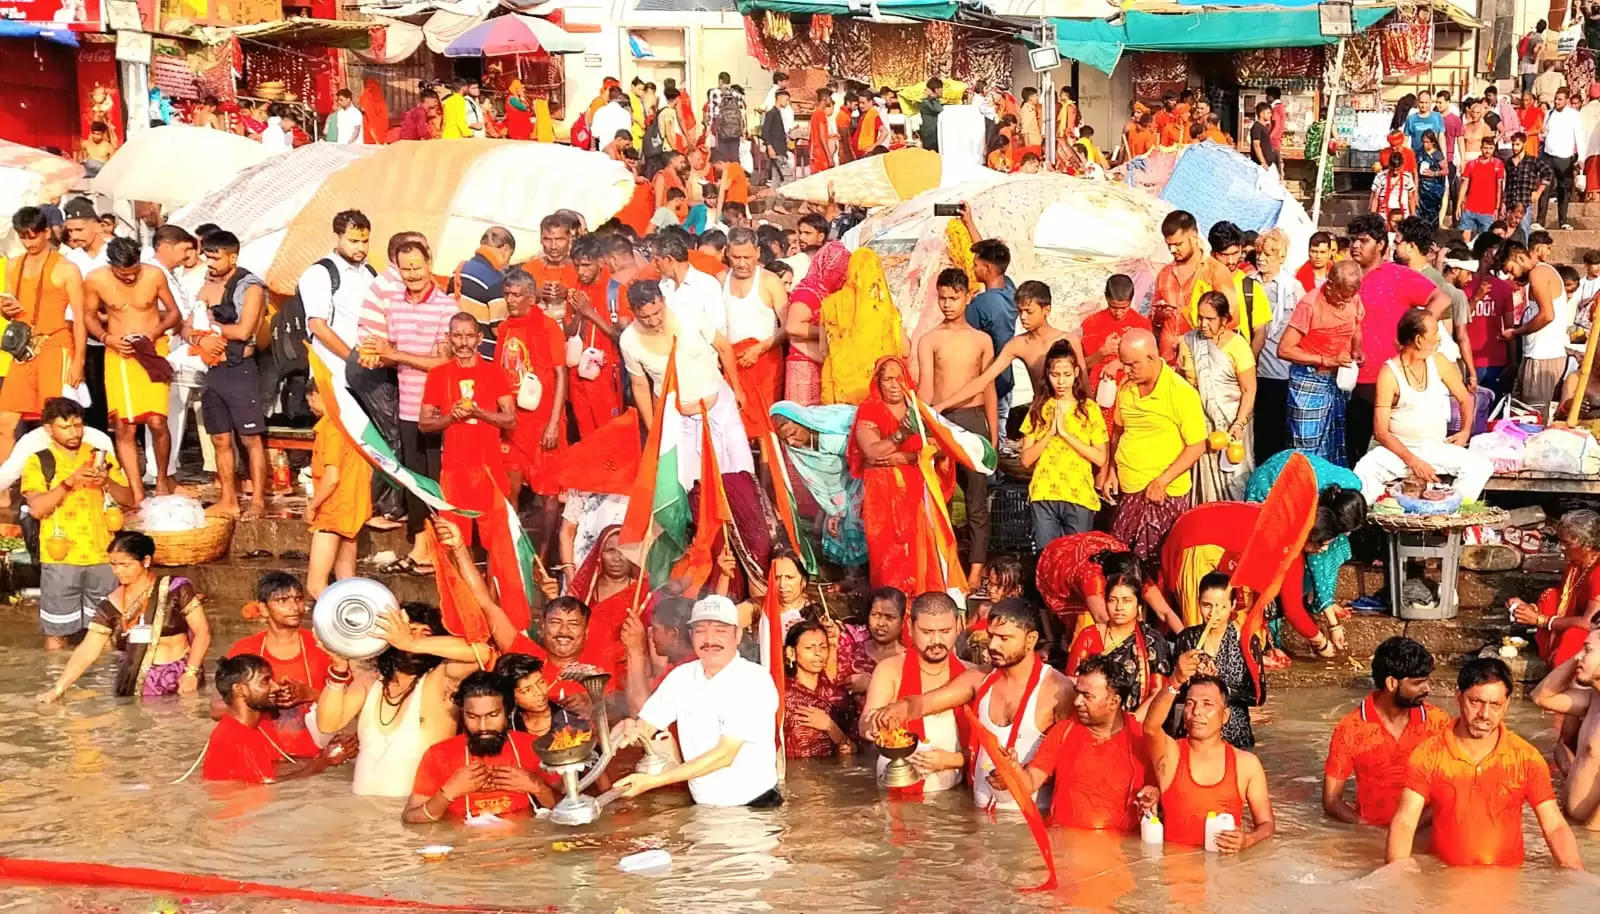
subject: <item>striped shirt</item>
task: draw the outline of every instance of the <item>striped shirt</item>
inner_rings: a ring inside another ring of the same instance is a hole
[[[421,302],[407,301],[405,287],[395,271],[388,269],[374,279],[363,300],[358,335],[383,337],[398,351],[414,355],[433,355],[439,343],[447,338],[449,321],[460,309],[456,302],[435,284]],[[403,365],[398,367],[399,419],[409,422],[418,422],[427,372]]]

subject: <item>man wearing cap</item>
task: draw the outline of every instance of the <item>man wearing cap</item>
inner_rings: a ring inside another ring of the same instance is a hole
[[[714,594],[695,603],[690,615],[691,637],[697,659],[672,670],[646,702],[637,718],[618,722],[613,733],[613,745],[645,740],[676,722],[684,762],[656,775],[632,774],[617,782],[623,796],[631,797],[656,788],[686,781],[695,803],[711,806],[776,807],[783,802],[777,786],[776,718],[779,693],[765,669],[737,655],[740,632],[736,607],[728,598]]]

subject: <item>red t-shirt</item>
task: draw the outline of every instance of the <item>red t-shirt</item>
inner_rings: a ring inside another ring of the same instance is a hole
[[[271,721],[263,717],[256,728],[248,727],[229,714],[225,714],[217,724],[208,742],[202,769],[202,779],[217,781],[239,781],[258,784],[271,782],[275,778],[277,762],[285,757],[278,747],[281,743]]]
[[[1466,164],[1462,177],[1466,183],[1467,189],[1464,205],[1466,211],[1488,216],[1496,213],[1499,205],[1499,181],[1505,177],[1505,164],[1497,157],[1480,157]]]
[[[460,734],[430,746],[419,762],[413,786],[413,794],[429,797],[438,792],[455,772],[472,760],[468,755],[466,734]],[[528,793],[486,790],[470,792],[453,800],[447,809],[447,815],[464,820],[470,807],[472,815],[494,814],[499,816],[528,811],[533,807],[533,800]],[[520,731],[508,731],[507,740],[497,756],[477,760],[491,767],[520,767],[543,778],[543,772],[530,735]]]
[[[1360,707],[1348,713],[1338,724],[1331,738],[1324,774],[1341,782],[1354,775],[1356,779],[1356,807],[1362,823],[1388,826],[1397,808],[1410,755],[1419,744],[1451,724],[1448,714],[1430,705],[1412,709],[1406,726],[1398,740],[1391,734],[1380,717],[1373,697],[1370,693]]]
[[[271,666],[273,679],[280,682],[293,681],[306,684],[319,693],[326,684],[328,668],[332,658],[322,649],[311,632],[303,629],[298,632],[301,643],[300,653],[293,658],[281,659],[267,651],[265,645],[266,631],[240,639],[229,650],[225,656],[230,658],[245,654],[261,656]]]
[[[1104,742],[1096,742],[1087,727],[1075,720],[1058,721],[1048,731],[1028,767],[1051,772],[1055,785],[1049,820],[1049,825],[1088,829],[1109,829],[1130,832],[1138,827],[1138,812],[1131,800],[1141,787],[1154,783],[1140,722],[1133,714],[1124,712],[1122,729]]]
[[[581,693],[582,687],[575,681],[559,679],[559,674],[565,665],[552,661],[543,646],[519,632],[514,638],[507,653],[520,653],[535,657],[544,662],[539,673],[549,688],[548,695],[553,702]],[[591,636],[587,638],[577,658],[568,662],[593,666],[612,674],[605,687],[607,693],[619,691],[625,686],[623,665],[614,661],[604,646]]]
[[[1413,269],[1391,262],[1385,262],[1364,275],[1359,293],[1365,314],[1363,321],[1362,348],[1365,358],[1359,369],[1358,383],[1375,383],[1383,365],[1397,354],[1396,331],[1400,317],[1411,307],[1424,306],[1437,291],[1437,286],[1427,277]]]
[[[504,372],[491,363],[475,358],[470,366],[464,367],[452,360],[429,371],[423,391],[423,404],[436,407],[447,415],[461,399],[470,399],[478,408],[488,411],[497,410],[499,398],[512,395]],[[448,425],[443,432],[444,459],[451,459],[452,455],[491,455],[499,453],[500,429],[482,420],[470,419]]]
[[[1500,336],[1503,325],[1513,324],[1513,287],[1506,281],[1493,277],[1471,284],[1466,289],[1469,305],[1468,335],[1472,346],[1475,367],[1503,367],[1509,363],[1508,343]]]
[[[1081,326],[1083,354],[1087,357],[1098,351],[1112,335],[1124,333],[1131,329],[1151,330],[1150,320],[1130,307],[1126,311],[1121,320],[1114,319],[1109,309],[1098,311],[1084,319]],[[1094,395],[1105,365],[1103,360],[1092,367],[1088,379],[1090,397]],[[1125,368],[1114,379],[1120,383]]]
[[[1524,739],[1502,726],[1496,747],[1476,765],[1464,755],[1451,725],[1447,725],[1412,751],[1404,777],[1404,788],[1422,795],[1433,814],[1433,851],[1449,866],[1519,867],[1524,863],[1523,804],[1535,807],[1555,798],[1549,767],[1539,752]]]
[[[1349,357],[1351,340],[1362,319],[1363,313],[1359,295],[1338,309],[1324,301],[1324,291],[1329,287],[1325,284],[1314,291],[1305,295],[1293,308],[1288,325],[1302,333],[1301,348],[1315,354],[1343,360]]]

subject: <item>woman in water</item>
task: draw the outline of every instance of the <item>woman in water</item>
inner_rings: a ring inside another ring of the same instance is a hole
[[[855,704],[847,690],[826,673],[837,662],[835,635],[818,620],[804,620],[793,626],[785,639],[785,664],[788,675],[785,694],[783,732],[786,755],[790,758],[819,758],[851,754],[856,750],[849,735],[855,727]]]
[[[204,658],[212,637],[200,597],[186,577],[157,577],[150,569],[155,544],[145,533],[123,530],[113,538],[108,548],[109,564],[119,584],[99,605],[82,642],[74,650],[53,688],[37,697],[44,703],[56,701],[97,661],[109,643],[120,654],[114,694],[119,697],[138,696],[147,697],[195,693],[202,677]]]
[[[1135,712],[1142,720],[1150,699],[1158,692],[1172,672],[1172,655],[1167,641],[1152,627],[1142,619],[1143,608],[1138,597],[1144,585],[1134,565],[1130,570],[1108,576],[1105,602],[1108,619],[1083,629],[1072,642],[1066,669],[1075,671],[1079,663],[1087,657],[1101,655],[1122,666],[1132,686],[1124,702],[1125,710]]]
[[[1214,676],[1224,681],[1229,715],[1222,729],[1222,738],[1234,747],[1247,749],[1255,746],[1249,708],[1265,701],[1265,678],[1260,676],[1262,645],[1258,639],[1245,645],[1238,626],[1233,620],[1234,600],[1227,573],[1210,572],[1198,584],[1199,606],[1205,620],[1203,624],[1187,628],[1176,637],[1175,652],[1180,657],[1192,651],[1198,654],[1198,669],[1204,675]],[[1176,739],[1186,736],[1181,711],[1170,716],[1167,729]],[[1245,651],[1255,655],[1247,660]]]

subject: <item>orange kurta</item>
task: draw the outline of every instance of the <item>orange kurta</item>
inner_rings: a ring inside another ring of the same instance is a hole
[[[881,118],[875,106],[871,106],[862,114],[855,139],[855,148],[859,156],[863,156],[873,151],[877,146],[876,140],[878,135]]]
[[[365,458],[351,446],[332,419],[324,417],[316,424],[312,458],[312,474],[316,490],[320,492],[326,484],[325,479],[329,466],[337,470],[337,479],[331,495],[319,505],[311,520],[310,528],[314,532],[327,531],[348,539],[354,539],[372,515],[371,488],[372,468]]]
[[[604,362],[597,377],[585,380],[580,373],[581,365],[568,368],[570,399],[580,438],[619,415],[623,407],[621,359],[616,342],[593,326],[588,320],[579,319],[578,334],[586,347],[591,347],[602,352]],[[595,311],[604,319],[611,317],[607,293],[610,282],[609,274],[602,270],[594,284],[580,287],[579,291],[586,295]],[[631,321],[631,310],[620,287],[616,300],[617,318]]]
[[[812,173],[830,168],[834,165],[828,143],[829,134],[828,123],[828,116],[822,108],[817,108],[811,116],[810,137],[810,159]]]
[[[728,179],[724,203],[736,203],[748,206],[750,193],[749,179],[741,164],[736,162],[730,162],[723,165]]]
[[[56,267],[64,263],[59,253],[51,249],[43,258],[17,257],[9,264],[3,288],[16,297],[22,309],[20,320],[32,327],[39,346],[35,358],[28,361],[12,360],[4,384],[0,386],[0,412],[19,413],[25,418],[38,418],[45,400],[61,396],[72,353],[72,334],[65,314],[69,305],[66,286],[56,280]],[[23,270],[32,261],[39,271],[31,277],[23,277]]]
[[[516,426],[507,434],[503,447],[507,468],[520,470],[525,482],[537,495],[557,495],[557,490],[545,468],[546,462],[554,453],[543,448],[541,439],[549,422],[554,404],[557,373],[566,370],[565,348],[566,338],[560,326],[536,308],[522,317],[509,319],[500,326],[497,362],[506,371],[515,393],[525,373],[537,375],[542,392],[538,406],[533,410],[516,409]],[[558,423],[557,451],[566,443],[565,422]]]

